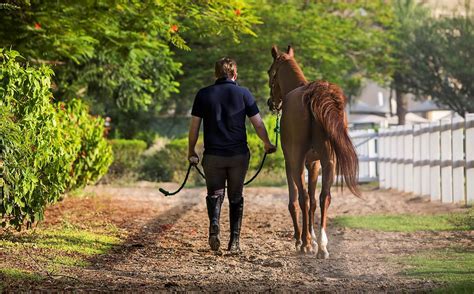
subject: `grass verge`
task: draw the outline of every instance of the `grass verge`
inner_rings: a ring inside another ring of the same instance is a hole
[[[402,273],[408,276],[415,278],[425,278],[445,282],[446,286],[439,289],[435,292],[444,293],[474,293],[474,251],[469,251],[462,248],[451,248],[443,250],[435,250],[424,253],[413,255],[399,260],[409,267]]]
[[[0,250],[5,259],[0,261],[0,287],[9,291],[23,284],[34,284],[50,276],[46,273],[59,274],[67,269],[87,267],[90,263],[89,259],[96,255],[107,253],[111,249],[120,243],[120,231],[114,226],[110,224],[87,226],[83,224],[77,225],[63,221],[60,225],[21,232],[5,232],[0,235]],[[31,268],[36,272],[30,272]]]
[[[376,230],[383,231],[404,232],[427,231],[451,231],[474,230],[474,224],[473,219],[474,213],[472,208],[468,213],[459,213],[435,215],[374,215],[352,216],[337,216],[333,221],[336,225],[351,228]]]

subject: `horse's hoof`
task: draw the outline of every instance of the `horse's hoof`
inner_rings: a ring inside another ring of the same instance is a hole
[[[312,245],[308,245],[310,244],[302,246],[301,247],[301,253],[306,254],[310,254],[314,253]]]
[[[317,258],[320,259],[328,259],[329,257],[329,252],[326,250],[320,249],[319,251],[318,249]]]
[[[318,243],[314,240],[312,240],[312,245],[314,253],[317,253],[318,251]]]
[[[296,240],[295,243],[295,247],[296,251],[300,251],[302,245],[302,241],[300,240]]]

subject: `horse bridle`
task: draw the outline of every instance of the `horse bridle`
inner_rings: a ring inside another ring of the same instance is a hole
[[[277,67],[273,70],[272,71],[270,77],[270,84],[269,82],[270,88],[270,97],[267,101],[267,105],[268,105],[271,111],[275,111],[279,112],[281,110],[282,104],[282,100],[280,100],[277,104],[275,101],[273,94],[273,89],[275,84],[279,66],[275,66]],[[279,60],[278,59],[274,61],[278,64],[279,62]]]

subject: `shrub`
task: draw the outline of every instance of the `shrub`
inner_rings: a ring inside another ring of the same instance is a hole
[[[179,139],[175,139],[166,144],[165,147],[154,153],[145,157],[144,163],[141,169],[141,177],[146,180],[155,181],[169,181],[180,182],[183,180],[189,164],[188,165],[187,154],[188,142],[187,138],[181,138]],[[190,176],[188,183],[201,184],[204,182],[198,173],[194,172]],[[198,144],[197,149],[201,159],[202,157],[202,144]]]
[[[247,134],[248,146],[251,152],[251,156],[249,170],[254,170],[258,169],[264,154],[264,145],[255,132],[255,131],[251,125],[248,129]],[[276,152],[267,156],[266,159],[263,170],[265,172],[281,172],[285,167],[284,158],[280,142],[280,138],[279,136],[278,148]],[[275,145],[275,140],[276,134],[274,130],[276,121],[276,116],[272,115],[268,115],[264,118],[264,122],[271,142]]]
[[[114,160],[112,164],[109,169],[108,175],[114,178],[119,178],[131,173],[138,173],[142,160],[143,153],[146,149],[147,143],[141,140],[114,139],[110,141],[113,151],[114,156]]]
[[[74,154],[74,160],[71,165],[70,176],[67,187],[71,190],[83,187],[88,184],[96,182],[100,177],[106,173],[113,159],[111,145],[104,139],[104,120],[100,117],[94,117],[89,114],[89,108],[85,103],[78,99],[74,99],[66,103],[60,102],[57,107],[59,121],[61,125],[62,135],[66,139],[68,143],[65,147],[69,153]]]
[[[103,127],[101,121],[91,119],[85,107],[77,101],[67,105],[62,105],[64,113],[58,111],[51,102],[50,79],[52,72],[47,66],[36,68],[22,65],[17,61],[21,58],[17,52],[0,49],[0,139],[3,162],[3,176],[4,184],[0,202],[0,212],[3,226],[10,225],[19,229],[26,222],[28,228],[33,222],[42,219],[45,206],[58,200],[64,191],[95,180],[104,173],[110,162],[110,149],[102,136]]]

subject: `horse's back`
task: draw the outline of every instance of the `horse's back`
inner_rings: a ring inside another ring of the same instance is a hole
[[[312,159],[315,160],[319,159],[320,155],[324,153],[326,145],[327,138],[324,132],[321,124],[317,118],[312,112],[309,103],[304,96],[306,90],[306,86],[302,86],[293,90],[286,95],[283,101],[282,110],[282,119],[281,123],[282,135],[282,142],[283,146],[297,147],[292,145],[299,145],[298,149],[309,149],[306,151],[313,153]]]

